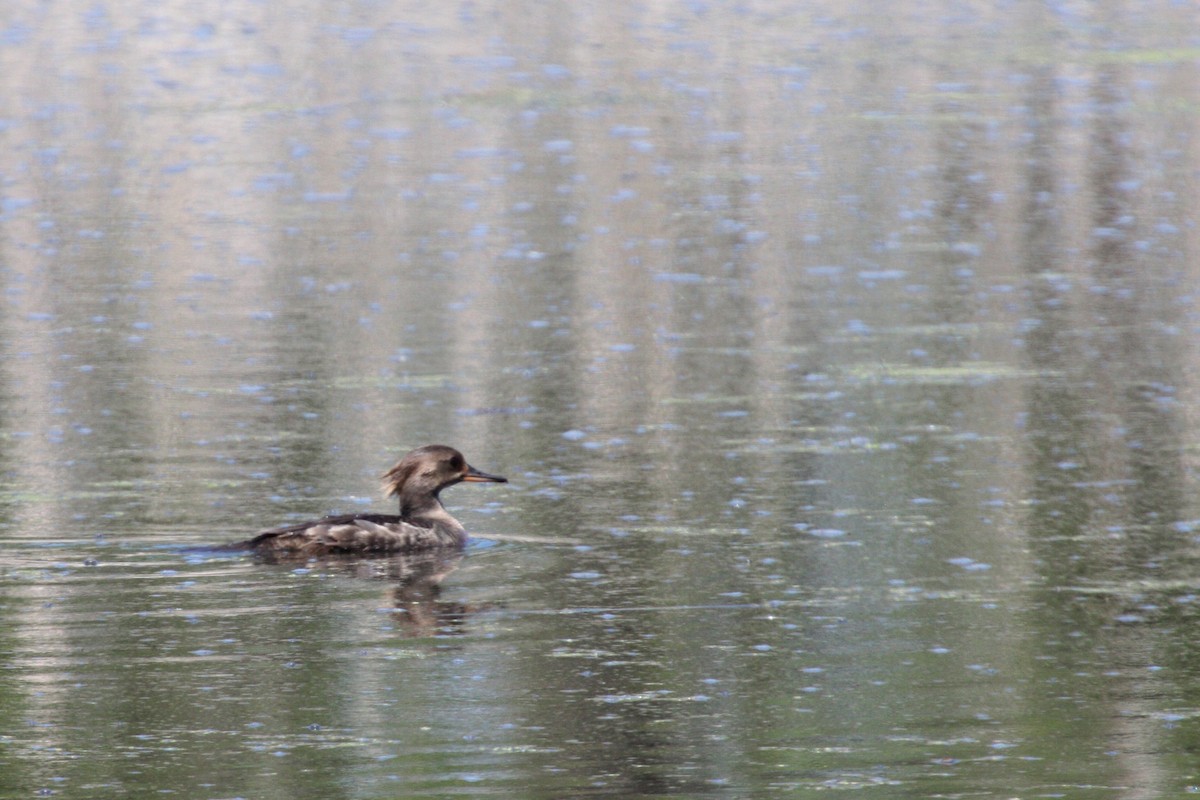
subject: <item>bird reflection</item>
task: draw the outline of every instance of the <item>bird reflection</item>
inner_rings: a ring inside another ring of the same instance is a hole
[[[303,559],[283,557],[277,554],[262,554],[261,559],[269,563],[292,564],[303,563],[306,567],[330,574],[361,579],[394,582],[388,593],[392,615],[398,628],[409,638],[461,634],[466,620],[471,614],[488,609],[490,605],[467,604],[440,599],[442,581],[458,568],[465,554],[461,550],[443,549],[416,553],[405,553],[365,558],[361,555],[343,555],[335,554]]]

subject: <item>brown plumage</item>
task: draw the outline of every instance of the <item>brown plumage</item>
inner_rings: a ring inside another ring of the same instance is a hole
[[[408,453],[384,475],[383,489],[387,495],[399,497],[399,515],[367,513],[336,516],[267,530],[233,547],[281,556],[316,556],[334,553],[366,553],[407,552],[444,547],[462,547],[468,538],[465,529],[440,503],[439,492],[460,482],[507,482],[506,478],[481,472],[470,466],[458,450],[444,445],[426,445]]]

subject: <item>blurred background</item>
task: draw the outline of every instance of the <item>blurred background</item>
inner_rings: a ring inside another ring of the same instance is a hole
[[[714,797],[787,796],[1152,798],[1200,791],[1197,502],[1197,213],[1200,203],[1200,12],[1192,2],[513,2],[8,2],[0,19],[0,796],[366,797]],[[203,549],[320,514],[386,509],[377,476],[411,447],[448,443],[509,485],[454,487],[442,499],[476,537],[463,559],[268,564]]]

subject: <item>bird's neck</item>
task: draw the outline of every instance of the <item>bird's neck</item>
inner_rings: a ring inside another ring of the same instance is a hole
[[[408,496],[401,494],[400,499],[400,516],[406,520],[418,520],[458,527],[459,523],[447,512],[437,496],[421,493],[420,495]]]

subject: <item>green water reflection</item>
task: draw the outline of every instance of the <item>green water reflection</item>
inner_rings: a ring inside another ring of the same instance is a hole
[[[11,2],[0,18],[0,535],[0,797],[739,797],[778,796],[1150,798],[1196,792],[1196,552],[1194,375],[1197,56],[1195,9],[1184,3],[963,5],[691,4],[319,5],[66,6]],[[206,548],[307,516],[384,508],[376,476],[410,447],[447,442],[512,481],[485,493],[453,488],[443,499],[477,537],[464,558],[271,564]]]

